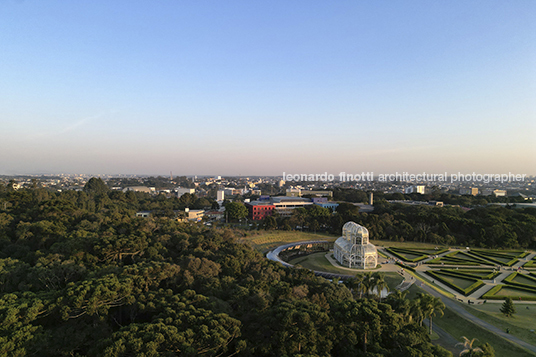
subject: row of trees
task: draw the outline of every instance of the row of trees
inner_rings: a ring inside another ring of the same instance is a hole
[[[458,245],[488,248],[503,248],[507,249],[524,248],[536,249],[536,208],[518,208],[495,206],[479,207],[468,211],[457,207],[435,207],[424,205],[391,204],[385,203],[375,205],[374,211],[370,213],[359,213],[359,207],[349,203],[343,202],[337,207],[336,212],[314,205],[295,209],[291,217],[280,217],[276,214],[266,218],[259,224],[259,228],[267,229],[325,231],[335,234],[340,234],[342,226],[350,220],[364,226],[369,230],[371,239],[394,241],[408,241],[425,242],[440,245]]]

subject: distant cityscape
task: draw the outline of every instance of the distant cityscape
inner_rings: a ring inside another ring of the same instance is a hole
[[[196,199],[206,198],[204,207],[185,208],[183,212],[175,212],[177,220],[215,222],[225,219],[225,202],[243,202],[248,211],[247,218],[252,221],[260,221],[276,212],[282,218],[291,217],[294,209],[315,205],[335,211],[341,200],[334,198],[333,191],[348,190],[362,191],[361,202],[354,202],[361,212],[372,212],[374,208],[374,195],[386,195],[390,202],[443,206],[443,202],[433,198],[432,193],[436,197],[440,194],[483,197],[486,205],[490,199],[496,204],[506,205],[511,202],[522,207],[536,207],[536,177],[531,176],[520,182],[495,183],[469,182],[413,182],[398,181],[386,182],[375,180],[359,182],[323,181],[313,182],[285,181],[279,176],[178,176],[111,175],[60,174],[48,175],[0,176],[0,182],[11,187],[15,190],[40,187],[59,192],[68,190],[81,191],[91,177],[97,177],[103,180],[112,191],[139,192],[154,195],[163,195],[168,198],[181,198],[184,194],[195,195]],[[141,211],[135,214],[139,217],[150,217],[151,211]]]
[[[0,175],[0,182],[6,183],[13,181],[15,189],[32,187],[37,183],[42,187],[58,190],[81,190],[91,177],[98,177],[105,181],[112,190],[135,189],[155,194],[175,192],[179,194],[184,193],[183,188],[194,188],[197,197],[207,197],[216,187],[225,191],[228,196],[249,194],[256,195],[271,195],[283,193],[288,196],[297,196],[308,195],[306,191],[317,190],[327,190],[335,188],[352,188],[365,191],[374,191],[386,193],[400,193],[407,194],[416,193],[425,194],[435,190],[447,193],[464,195],[501,196],[509,196],[520,195],[528,199],[536,199],[536,176],[527,176],[523,181],[499,182],[466,181],[456,182],[432,181],[381,181],[376,179],[364,181],[340,181],[336,176],[334,181],[327,182],[323,181],[284,181],[281,176],[177,176],[118,175],[62,174],[50,174],[46,175]]]

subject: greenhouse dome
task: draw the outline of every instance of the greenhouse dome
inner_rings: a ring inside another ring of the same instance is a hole
[[[377,265],[377,250],[375,246],[369,243],[369,234],[366,228],[353,222],[347,222],[343,227],[341,237],[337,239],[334,245],[334,257],[343,266],[352,268],[369,269],[374,269]]]

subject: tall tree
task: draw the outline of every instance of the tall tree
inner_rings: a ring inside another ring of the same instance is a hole
[[[360,285],[360,290],[364,293],[367,298],[374,287],[374,277],[371,275],[373,274],[369,272],[364,274],[363,279]]]
[[[409,321],[413,320],[419,324],[421,327],[425,316],[425,315],[422,307],[420,298],[414,298],[416,299],[411,300],[409,308]]]
[[[346,282],[347,285],[355,296],[358,291],[359,293],[359,297],[361,300],[363,293],[363,282],[365,275],[363,274],[357,274],[352,278],[348,279]]]
[[[442,302],[440,298],[434,297],[428,294],[420,293],[419,294],[420,303],[424,316],[428,317],[429,321],[429,333],[432,334],[432,317],[438,314],[442,316],[445,315],[443,311],[446,307],[444,303]]]
[[[507,297],[504,302],[500,310],[506,317],[512,317],[516,312],[515,307],[511,298],[509,297]]]
[[[384,289],[387,291],[389,290],[389,287],[385,279],[385,274],[381,272],[375,272],[374,274],[373,272],[374,283],[374,287],[376,288],[378,295],[379,300],[381,303],[382,296],[381,298],[381,294]]]
[[[84,191],[89,193],[100,194],[107,193],[109,190],[108,186],[107,186],[101,178],[97,178],[93,177],[85,184],[84,189]]]
[[[231,220],[238,220],[247,217],[248,211],[244,204],[240,202],[230,202],[232,203],[228,203],[225,207],[226,214],[228,214],[228,218]]]

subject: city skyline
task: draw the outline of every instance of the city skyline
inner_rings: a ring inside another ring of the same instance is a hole
[[[195,3],[162,1],[157,3],[96,1],[89,3],[11,1],[0,4],[0,44],[3,48],[0,93],[0,175],[59,173],[169,175],[263,175],[372,172],[489,173],[536,174],[536,67],[536,3],[529,1],[508,2],[490,1],[435,3],[421,1],[398,3],[380,2],[272,2],[265,4],[231,1],[223,3]]]

